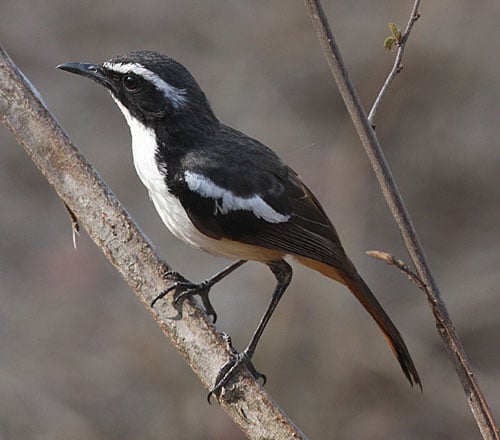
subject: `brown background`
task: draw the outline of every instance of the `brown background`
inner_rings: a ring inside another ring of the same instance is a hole
[[[164,229],[132,167],[129,128],[107,93],[93,83],[53,69],[59,63],[69,61],[100,62],[120,52],[143,48],[160,50],[182,61],[199,81],[221,119],[275,148],[317,194],[337,227],[349,254],[403,333],[424,382],[424,395],[408,386],[377,328],[345,289],[312,272],[296,267],[294,280],[261,342],[254,363],[269,377],[267,388],[306,434],[315,439],[480,439],[457,379],[436,331],[425,299],[399,272],[364,255],[367,249],[384,249],[408,260],[397,231],[329,73],[302,2],[149,1],[36,2],[3,0],[0,6],[0,41],[39,90],[65,129],[114,190],[167,260],[192,280],[202,280],[228,262],[195,252],[176,240]],[[242,437],[217,405],[207,406],[206,393],[135,297],[84,233],[78,240],[78,251],[73,251],[69,219],[59,199],[5,129],[0,128],[0,439],[238,439]],[[377,130],[476,374],[498,419],[500,412],[499,182],[499,85],[498,26],[499,2],[442,1],[425,2],[408,49],[404,72],[396,80],[377,117]],[[381,49],[389,20],[403,26],[411,8],[411,1],[324,2],[353,79],[366,106],[372,102],[394,58]],[[231,334],[237,347],[243,348],[267,303],[274,281],[266,267],[251,263],[216,288],[212,297],[219,314],[218,328]]]

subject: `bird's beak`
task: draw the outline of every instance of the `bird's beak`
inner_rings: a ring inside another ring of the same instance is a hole
[[[102,85],[108,88],[111,88],[111,83],[108,77],[100,64],[91,64],[70,62],[58,65],[57,68],[66,71],[86,77],[92,79]]]

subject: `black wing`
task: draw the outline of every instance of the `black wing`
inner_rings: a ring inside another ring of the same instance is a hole
[[[340,269],[344,272],[351,273],[353,268],[341,244],[337,232],[317,199],[309,189],[302,183],[297,175],[293,170],[289,169],[289,173],[286,184],[286,193],[292,205],[292,212],[289,222],[268,225],[253,236],[245,237],[246,243],[277,248],[293,255],[309,258]]]
[[[185,157],[182,165],[169,182],[169,186],[179,198],[193,224],[203,233],[215,239],[229,239],[244,243],[283,251],[287,253],[316,260],[349,272],[351,268],[336,231],[319,202],[309,189],[301,182],[297,174],[283,163],[272,151],[263,145],[243,135],[241,139],[244,145],[235,142],[233,133],[232,143],[223,148],[213,148],[208,158],[205,150],[193,151]],[[235,196],[247,200],[258,197],[276,213],[275,219],[259,217],[251,209],[221,209],[223,202],[222,197],[208,196],[201,191],[193,191],[186,176],[186,170],[206,178],[218,187],[230,192]]]

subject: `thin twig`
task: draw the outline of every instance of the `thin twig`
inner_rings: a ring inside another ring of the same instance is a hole
[[[140,230],[102,179],[72,143],[41,100],[40,95],[12,62],[0,45],[0,118],[37,166],[96,244],[116,268],[154,318],[165,334],[180,352],[207,389],[211,388],[219,370],[229,357],[225,343],[212,324],[207,321],[206,314],[188,298],[183,304],[183,315],[167,299],[153,309],[149,306],[152,299],[169,286],[163,276],[170,268],[158,255],[153,246]],[[220,405],[247,436],[251,439],[271,438],[285,440],[306,438],[248,372],[240,372],[232,385],[219,400]]]
[[[418,276],[418,275],[413,272],[408,265],[401,260],[396,259],[392,254],[381,251],[375,250],[373,251],[366,251],[367,255],[380,260],[384,261],[388,264],[394,266],[407,275],[408,279],[418,287],[418,288],[426,293],[426,286]]]
[[[453,362],[455,370],[464,390],[469,405],[483,438],[489,440],[499,440],[496,425],[486,400],[478,384],[457,333],[450,318],[446,307],[430,269],[429,264],[414,227],[391,172],[375,133],[367,117],[363,106],[346,70],[340,51],[337,45],[319,0],[305,0],[306,6],[315,28],[324,54],[355,127],[371,163],[385,198],[399,228],[406,246],[419,277],[424,283],[426,287],[427,298],[434,316],[438,332],[449,355]]]
[[[368,116],[368,120],[373,126],[375,116],[382,101],[390,85],[398,73],[400,73],[403,67],[402,62],[403,57],[407,42],[413,27],[416,22],[420,17],[418,10],[420,4],[420,0],[415,0],[410,17],[405,30],[400,40],[397,44],[398,48],[393,66],[386,79],[378,95],[373,104]]]

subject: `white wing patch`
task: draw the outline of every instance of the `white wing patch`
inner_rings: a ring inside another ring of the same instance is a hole
[[[177,88],[169,84],[155,73],[138,63],[118,63],[104,62],[103,67],[112,71],[125,74],[128,73],[133,73],[152,83],[159,90],[165,95],[165,97],[171,101],[174,108],[179,108],[187,102],[186,90]]]
[[[258,218],[266,221],[270,223],[282,223],[290,220],[290,215],[281,214],[275,210],[258,195],[247,198],[236,196],[232,192],[217,185],[208,178],[196,173],[186,171],[184,177],[189,189],[194,192],[205,198],[209,198],[216,199],[214,215],[221,214],[227,214],[231,211],[236,211],[241,210],[250,211]]]
[[[245,245],[227,240],[216,240],[205,235],[192,223],[178,198],[169,192],[166,183],[166,170],[158,167],[155,157],[157,147],[156,136],[153,130],[148,128],[130,114],[128,110],[115,98],[111,95],[124,115],[132,135],[132,148],[135,168],[141,180],[145,185],[158,213],[166,226],[176,237],[194,247],[213,254],[233,259],[246,259],[260,261],[267,261],[282,258],[283,254],[278,251],[265,251],[249,245]],[[271,213],[280,215],[262,201]]]

